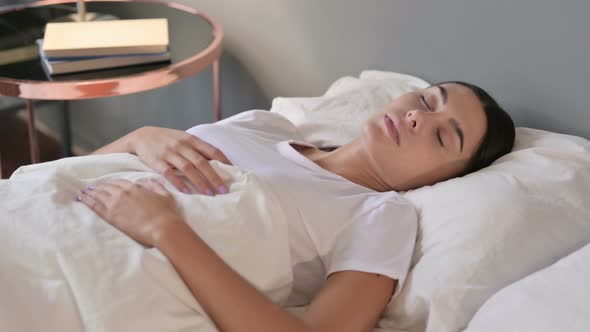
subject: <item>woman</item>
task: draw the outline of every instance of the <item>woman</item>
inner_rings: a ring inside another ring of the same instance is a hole
[[[169,193],[158,183],[137,184],[120,180],[85,189],[78,198],[104,219],[142,244],[155,247],[167,256],[192,293],[221,331],[371,331],[385,307],[400,288],[409,266],[415,239],[417,218],[414,211],[396,192],[420,187],[478,170],[511,150],[514,140],[514,125],[508,114],[486,93],[478,87],[462,82],[446,82],[401,96],[367,121],[362,135],[352,142],[332,151],[323,151],[300,141],[300,136],[291,124],[276,114],[260,111],[246,112],[218,123],[194,127],[186,133],[162,128],[142,128],[95,152],[100,153],[128,152],[136,154],[148,165],[165,176],[176,187],[186,193],[190,190],[173,169],[181,171],[200,193],[211,195],[227,193],[227,187],[209,165],[208,160],[214,159],[252,171],[276,191],[291,222],[289,233],[293,257],[301,262],[300,269],[294,268],[295,280],[294,291],[288,302],[292,305],[310,304],[302,319],[293,316],[262,295],[222,261],[183,221]]]

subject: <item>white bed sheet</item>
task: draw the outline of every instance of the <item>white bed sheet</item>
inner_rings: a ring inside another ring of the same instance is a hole
[[[103,221],[84,205],[73,200],[76,194],[88,185],[114,178],[121,178],[133,181],[143,178],[163,178],[149,169],[134,156],[126,154],[106,155],[64,159],[49,163],[28,166],[20,169],[8,180],[0,181],[0,331],[122,332],[135,331],[147,332],[176,331],[207,332],[216,331],[214,326],[166,258],[156,249],[147,249],[107,223]],[[212,198],[205,195],[187,195],[166,184],[181,208],[188,224],[227,263],[277,304],[283,303],[289,294],[292,280],[286,221],[277,202],[265,186],[247,172],[213,161],[213,167],[229,185],[230,193]]]

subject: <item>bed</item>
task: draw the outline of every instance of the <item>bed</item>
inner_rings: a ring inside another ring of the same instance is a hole
[[[590,141],[579,137],[519,126],[513,151],[486,168],[470,175],[402,193],[418,210],[419,230],[410,273],[400,293],[386,309],[374,332],[438,332],[510,330],[550,331],[557,325],[568,331],[587,331],[590,327],[590,311],[584,302],[590,295],[586,281],[590,276],[586,261],[589,256],[590,230]],[[10,179],[0,182],[0,199],[3,212],[0,262],[1,268],[0,328],[12,330],[21,328],[20,322],[27,321],[27,330],[52,327],[67,331],[125,331],[131,321],[143,331],[173,330],[214,331],[214,327],[164,257],[155,250],[147,250],[105,223],[97,222],[95,214],[80,206],[74,206],[73,195],[90,183],[121,176],[131,180],[157,176],[133,156],[124,154],[71,158],[20,168]],[[254,179],[216,163],[224,178],[233,180],[230,195],[216,199],[174,193],[194,220],[214,220],[215,224],[192,226],[229,263],[268,296],[279,303],[288,293],[290,278],[284,227],[280,211],[273,210],[274,203]],[[306,98],[276,98],[270,110],[283,116],[297,126],[307,141],[322,147],[340,146],[359,134],[361,122],[387,102],[403,93],[428,86],[426,80],[399,73],[367,70],[357,77],[347,76],[336,80],[322,96]],[[240,205],[257,206],[248,216],[230,212],[244,210]],[[230,237],[222,229],[240,227],[239,237]],[[230,211],[205,218],[197,218],[204,211]],[[251,252],[240,252],[240,243],[256,244]],[[53,225],[45,221],[44,216],[63,221]],[[306,307],[286,308],[299,315]],[[218,206],[226,197],[232,208]],[[26,320],[33,311],[37,319]]]

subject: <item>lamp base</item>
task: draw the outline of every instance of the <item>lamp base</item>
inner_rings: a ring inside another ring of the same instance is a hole
[[[65,16],[59,17],[50,22],[71,22],[94,21],[102,21],[119,20],[119,18],[113,15],[107,14],[97,13],[91,12],[89,13],[85,13],[84,19],[82,19],[81,15],[77,13],[70,14]]]

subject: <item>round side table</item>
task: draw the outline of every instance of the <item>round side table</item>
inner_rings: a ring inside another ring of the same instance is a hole
[[[167,63],[153,64],[118,68],[73,74],[48,76],[44,71],[37,53],[35,40],[43,37],[45,24],[59,18],[76,12],[76,0],[45,0],[26,4],[0,8],[0,96],[18,97],[26,100],[31,161],[35,163],[40,161],[32,100],[61,100],[66,101],[63,111],[63,121],[62,138],[65,149],[63,154],[70,155],[70,137],[68,100],[90,99],[135,93],[165,86],[196,74],[210,65],[213,67],[213,90],[215,120],[221,119],[220,90],[220,66],[219,61],[222,51],[223,32],[221,26],[211,17],[195,9],[179,4],[153,0],[87,0],[86,5],[87,11],[113,15],[121,19],[160,18],[168,18],[171,61]]]

